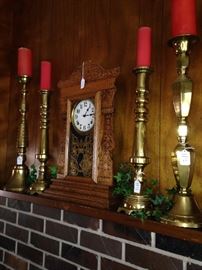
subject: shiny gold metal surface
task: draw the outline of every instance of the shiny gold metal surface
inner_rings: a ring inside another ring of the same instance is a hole
[[[19,82],[22,87],[21,90],[21,100],[19,108],[20,116],[20,120],[18,129],[17,142],[17,153],[16,164],[13,169],[11,177],[6,184],[5,189],[9,191],[20,192],[24,192],[26,188],[26,180],[28,173],[28,168],[25,164],[26,158],[26,148],[28,144],[27,127],[26,115],[27,109],[26,101],[27,91],[27,85],[30,80],[30,77],[26,76],[22,76],[20,77],[19,78]]]
[[[127,214],[129,215],[134,211],[145,209],[149,208],[150,204],[149,198],[147,196],[141,195],[133,194],[129,196],[124,200],[124,201],[123,205],[119,207],[117,211],[120,213],[122,212]]]
[[[40,120],[40,137],[39,152],[36,156],[40,163],[39,169],[38,176],[37,180],[29,187],[28,192],[28,193],[33,194],[39,194],[43,192],[47,187],[49,183],[48,182],[47,170],[48,150],[48,103],[49,91],[47,90],[41,90],[40,92],[41,98],[40,115],[41,119]]]
[[[168,217],[163,217],[162,220],[163,223],[174,225],[179,227],[192,228],[199,228],[202,226],[202,222],[201,213],[197,204],[192,194],[191,193],[187,195],[183,194],[177,194],[175,197],[175,202],[174,206],[169,213]]]
[[[130,162],[134,167],[135,171],[134,180],[134,194],[125,199],[122,206],[118,207],[118,212],[124,212],[129,215],[135,210],[146,209],[149,205],[149,201],[148,197],[143,195],[144,193],[144,177],[145,179],[144,170],[145,166],[150,163],[150,158],[146,155],[145,151],[146,135],[146,126],[148,111],[147,107],[148,101],[148,97],[149,89],[148,91],[149,81],[149,76],[151,72],[151,69],[147,67],[140,67],[133,70],[137,77],[136,99],[135,116],[135,137],[132,157],[130,158]]]
[[[167,217],[162,217],[162,222],[175,225],[181,227],[197,228],[202,226],[202,219],[201,212],[192,194],[191,187],[194,169],[195,155],[195,150],[191,145],[187,143],[188,131],[188,123],[187,119],[189,114],[192,97],[192,81],[187,75],[187,71],[189,64],[189,55],[192,44],[197,41],[197,36],[186,35],[188,36],[180,36],[173,39],[168,43],[174,48],[177,58],[177,69],[178,77],[172,86],[173,90],[173,103],[178,122],[178,127],[177,131],[178,143],[171,155],[172,165],[177,187],[177,194],[175,197],[175,202],[174,206],[169,213]]]

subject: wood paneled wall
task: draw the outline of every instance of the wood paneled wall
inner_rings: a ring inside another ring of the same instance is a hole
[[[16,151],[15,147],[16,143],[19,91],[16,81],[16,74],[17,48],[23,46],[31,48],[33,52],[33,77],[29,89],[28,105],[29,137],[29,146],[27,150],[27,164],[30,165],[36,162],[35,155],[37,153],[39,122],[39,76],[40,60],[49,59],[53,65],[53,90],[51,96],[50,119],[50,163],[57,163],[57,157],[59,145],[58,139],[60,134],[60,120],[59,95],[57,87],[57,81],[66,79],[83,61],[90,60],[101,65],[105,68],[121,67],[121,74],[117,81],[117,93],[115,103],[115,137],[116,147],[114,153],[115,171],[118,167],[120,162],[128,161],[132,153],[134,137],[134,115],[136,78],[132,72],[136,58],[136,35],[139,25],[147,25],[152,27],[153,34],[152,61],[153,72],[150,79],[149,118],[147,132],[147,152],[152,161],[145,171],[148,178],[156,178],[160,180],[161,189],[172,187],[175,183],[170,160],[170,154],[177,143],[176,134],[176,119],[173,108],[171,84],[176,79],[175,58],[173,50],[167,46],[167,42],[170,37],[170,1],[164,0],[32,0],[11,1],[0,0],[0,5],[4,8],[0,9],[0,36],[1,40],[0,51],[0,90],[1,96],[0,117],[1,121],[0,146],[0,164],[1,182],[4,183],[9,176],[15,160]],[[201,41],[193,48],[189,74],[194,82],[194,90],[192,106],[189,119],[190,129],[189,141],[196,149],[196,162],[192,188],[202,207],[202,186],[201,182],[202,168],[202,114],[200,110],[202,103],[202,78],[201,74],[202,62],[202,50]],[[198,32],[202,37],[202,2],[197,0]]]

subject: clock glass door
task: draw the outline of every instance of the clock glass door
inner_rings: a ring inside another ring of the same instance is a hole
[[[70,136],[69,160],[68,169],[68,175],[73,176],[88,177],[92,176],[93,152],[93,146],[95,115],[95,107],[93,99],[83,99],[85,100],[80,100],[73,103],[73,107],[71,115]]]

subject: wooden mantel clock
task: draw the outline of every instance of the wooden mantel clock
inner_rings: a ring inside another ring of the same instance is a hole
[[[50,187],[44,192],[42,196],[56,198],[60,200],[72,202],[100,208],[109,208],[113,206],[114,202],[112,195],[113,173],[113,168],[112,153],[114,146],[113,124],[114,102],[114,97],[116,90],[115,81],[119,74],[119,68],[107,70],[89,61],[72,74],[68,80],[63,81],[59,81],[58,86],[60,90],[60,95],[61,121],[63,128],[62,134],[60,136],[60,145],[58,161],[58,165],[59,169],[58,178],[54,180]],[[83,88],[81,86],[81,76],[84,72],[85,84]]]

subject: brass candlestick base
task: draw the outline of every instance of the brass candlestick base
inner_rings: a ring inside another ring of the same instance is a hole
[[[201,212],[192,194],[191,189],[194,168],[195,156],[195,150],[191,145],[187,143],[188,131],[188,123],[187,119],[189,114],[192,96],[192,81],[187,75],[187,71],[189,64],[189,55],[192,44],[198,40],[197,36],[188,35],[184,36],[180,36],[172,39],[169,43],[174,49],[177,56],[177,65],[178,79],[172,84],[173,92],[173,103],[178,122],[178,126],[177,135],[178,143],[171,156],[172,165],[177,187],[177,194],[175,197],[174,206],[169,213],[167,217],[163,217],[161,221],[164,223],[172,224],[181,227],[198,228],[202,226],[202,219]]]
[[[144,193],[144,170],[145,166],[149,164],[150,160],[145,154],[145,148],[146,126],[148,110],[146,106],[148,103],[148,84],[149,74],[151,73],[151,69],[147,67],[140,67],[133,70],[137,77],[136,101],[135,116],[136,116],[135,123],[136,121],[135,128],[135,134],[134,151],[133,155],[130,159],[130,162],[133,166],[135,170],[134,183],[134,194],[131,195],[124,200],[123,205],[118,208],[117,212],[124,212],[129,215],[136,210],[140,210],[149,208],[150,202],[149,204],[149,199]]]
[[[124,200],[123,205],[118,208],[117,212],[121,213],[122,212],[129,215],[134,211],[140,210],[147,209],[150,207],[150,202],[148,197],[144,195],[133,194],[129,196]]]
[[[26,188],[26,181],[28,174],[28,167],[24,164],[22,165],[17,165],[13,168],[11,177],[6,185],[5,190],[11,191],[14,192],[24,192]]]
[[[163,223],[169,224],[181,227],[190,228],[199,228],[202,226],[202,222],[201,213],[195,200],[192,194],[188,195],[178,194],[175,197],[175,204],[174,206],[167,217],[163,217],[162,220]]]
[[[48,187],[49,183],[47,175],[47,168],[46,164],[48,159],[48,103],[49,91],[47,90],[42,90],[40,91],[41,97],[40,116],[41,116],[40,125],[40,137],[39,154],[37,155],[36,156],[40,163],[39,170],[39,174],[37,179],[29,188],[28,193],[33,194],[39,194],[41,193]]]
[[[41,163],[40,167],[39,168],[39,175],[37,179],[29,188],[28,193],[31,195],[35,194],[39,194],[43,192],[48,186],[49,184],[48,182],[46,173],[47,171],[46,163],[47,159],[47,155],[42,155],[38,154],[40,155],[36,155],[38,159]]]
[[[6,185],[4,189],[9,191],[18,192],[24,192],[26,189],[26,181],[28,174],[28,168],[25,164],[26,158],[26,148],[28,144],[27,139],[27,132],[26,113],[27,109],[26,108],[27,85],[31,78],[25,75],[20,77],[19,78],[19,82],[22,86],[21,93],[21,101],[19,110],[20,114],[20,121],[18,130],[17,145],[17,155],[16,164],[13,169],[11,177]]]

